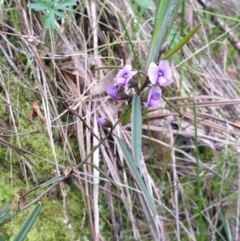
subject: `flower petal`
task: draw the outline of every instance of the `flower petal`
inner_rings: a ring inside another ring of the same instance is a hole
[[[161,93],[162,93],[160,88],[156,86],[152,86],[152,87],[148,95],[148,97],[147,102],[144,102],[144,106],[147,107],[155,107],[159,104],[161,97]]]
[[[152,99],[148,102],[147,106],[145,104],[145,107],[151,107],[155,107],[159,104],[160,100],[152,100]]]
[[[112,98],[117,100],[118,99],[118,95],[116,87],[113,85],[109,85],[106,90],[106,92],[111,98],[112,96]]]
[[[99,117],[97,121],[100,126],[104,126],[105,124],[105,118],[101,117],[100,118]]]
[[[157,83],[161,86],[165,86],[165,85],[167,81],[165,77],[160,76],[157,81]]]
[[[132,66],[130,65],[125,65],[123,69],[125,69],[127,71],[131,71],[132,70]]]
[[[149,79],[152,84],[156,84],[159,76],[159,67],[153,62],[151,62],[148,69],[148,73]]]
[[[124,78],[124,76],[128,74],[128,72],[132,70],[132,66],[130,65],[125,65],[118,73],[116,76],[116,80],[118,78]]]
[[[165,82],[159,85],[164,86],[170,85],[173,81],[172,79],[171,79],[165,79]]]
[[[127,78],[126,79],[126,83],[128,83],[131,79],[137,72],[138,71],[130,71],[128,74]]]
[[[168,61],[164,60],[161,60],[159,63],[159,69],[162,73],[164,78],[165,77],[167,79],[171,79],[172,75],[172,71],[169,65]]]
[[[121,86],[125,86],[126,84],[126,79],[121,77],[117,78],[115,78],[114,81],[115,81],[117,85]]]

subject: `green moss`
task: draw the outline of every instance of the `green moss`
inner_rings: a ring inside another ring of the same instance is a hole
[[[47,159],[54,162],[54,159],[50,145],[48,133],[45,127],[37,117],[34,121],[29,121],[27,117],[31,110],[32,102],[37,99],[30,89],[25,87],[30,83],[21,84],[18,80],[13,78],[6,87],[11,99],[11,106],[14,112],[14,118],[16,125],[16,129],[8,123],[10,119],[3,98],[0,104],[0,117],[5,123],[9,131],[7,134],[14,133],[10,138],[6,136],[5,140],[10,142],[14,145],[28,151],[39,157]],[[79,190],[73,188],[65,184],[67,195],[66,199],[67,205],[67,216],[72,227],[72,232],[68,230],[67,225],[63,223],[63,206],[61,192],[58,187],[56,193],[50,198],[45,197],[42,201],[42,209],[38,218],[26,240],[32,241],[45,240],[70,240],[71,232],[75,240],[81,236],[81,240],[88,240],[89,236],[87,222],[85,215],[85,210]],[[34,179],[35,176],[40,184],[52,179],[51,170],[55,167],[39,158],[28,155],[28,159],[16,153],[11,149],[0,145],[0,171],[1,175],[0,180],[0,208],[7,204],[17,200],[21,191],[26,192],[36,186]],[[12,221],[2,226],[1,231],[6,240],[12,240],[15,236],[34,206],[32,206],[15,217]],[[62,163],[65,155],[63,147],[55,143],[55,150],[58,162]],[[25,204],[33,200],[44,191],[42,190],[36,190],[28,196]],[[28,181],[28,186],[23,173],[23,168],[24,164],[26,169],[26,174]],[[4,89],[0,93],[5,94]],[[80,224],[84,227],[80,230]]]
[[[50,198],[45,197],[41,202],[42,204],[42,209],[40,214],[37,220],[28,236],[27,240],[32,241],[43,240],[69,240],[70,238],[71,232],[67,229],[67,225],[63,223],[63,207],[61,194],[59,186]],[[66,200],[67,204],[67,215],[69,222],[72,226],[72,230],[74,239],[77,239],[79,235],[83,236],[88,237],[87,222],[85,215],[85,210],[84,205],[78,189],[65,185],[66,190],[67,194]],[[24,180],[18,180],[13,182],[11,188],[11,183],[5,180],[9,180],[9,173],[2,171],[2,168],[0,168],[1,173],[5,173],[1,175],[0,194],[0,207],[2,207],[8,203],[12,202],[18,198],[18,194],[20,190],[26,188]],[[33,208],[33,206],[14,217],[12,221],[4,225],[0,228],[6,240],[12,240],[15,236],[22,225]],[[31,195],[27,196],[27,201],[30,201],[37,197],[37,194],[40,194],[40,191],[34,191]],[[83,229],[80,230],[80,224],[83,224]]]

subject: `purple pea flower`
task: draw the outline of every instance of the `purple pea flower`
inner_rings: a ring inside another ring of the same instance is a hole
[[[172,72],[170,67],[167,61],[165,60],[161,60],[157,66],[154,62],[150,63],[148,70],[148,75],[150,80],[153,85],[158,84],[161,86],[166,86],[172,83],[174,81],[170,78],[172,78]]]
[[[155,107],[159,104],[161,97],[161,93],[162,93],[161,89],[157,86],[152,86],[150,92],[149,91],[147,102],[144,102],[144,106],[147,107]]]
[[[137,72],[138,71],[132,71],[132,66],[130,65],[125,65],[118,73],[114,79],[114,80],[118,86],[122,86],[122,87],[127,85],[129,81]]]
[[[127,94],[123,93],[122,92],[117,90],[117,88],[113,85],[109,85],[106,90],[106,93],[111,97],[116,100],[126,100],[130,97]]]
[[[115,86],[113,85],[109,85],[106,90],[106,93],[111,97],[114,99],[118,100],[119,99],[118,94],[118,92]]]
[[[105,122],[106,122],[105,118],[101,117],[100,118],[99,117],[97,121],[100,126],[105,126]]]
[[[100,126],[105,127],[110,127],[111,129],[112,125],[111,121],[110,121],[107,119],[103,117],[100,117],[100,119],[99,117],[97,121]]]

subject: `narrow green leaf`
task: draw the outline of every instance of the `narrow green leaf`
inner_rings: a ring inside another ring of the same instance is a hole
[[[57,182],[59,182],[65,179],[65,177],[62,173],[62,175],[55,177],[48,181],[40,185],[41,188],[51,185]]]
[[[181,117],[183,118],[184,116],[178,108],[172,103],[163,96],[160,97],[169,105],[167,106],[169,106],[177,112],[180,116]]]
[[[126,37],[130,45],[130,46],[133,56],[135,63],[137,69],[140,70],[141,68],[141,66],[139,60],[139,56],[136,51],[135,48],[135,43],[132,42],[132,38],[129,34],[129,32],[128,32],[126,27],[126,23],[123,19],[119,12],[117,12],[121,25],[122,26],[124,30],[124,34]]]
[[[27,219],[22,226],[18,233],[15,237],[13,241],[22,241],[24,240],[31,229],[37,218],[41,210],[41,206],[42,205],[38,204],[31,213],[28,217]]]
[[[183,47],[183,45],[185,45],[196,32],[199,28],[200,28],[201,24],[199,24],[190,31],[178,44],[164,55],[161,59],[167,59],[177,52],[177,51]]]
[[[198,116],[197,112],[196,103],[194,99],[193,101],[193,114],[194,118],[193,122],[194,126],[195,148],[196,168],[196,192],[198,203],[197,208],[198,206],[198,212],[197,210],[198,216],[197,220],[198,219],[197,223],[198,223],[199,232],[197,236],[198,237],[197,240],[205,240],[204,235],[204,231],[202,231],[206,228],[205,226],[204,217],[202,211],[203,207],[202,190],[202,180],[201,176],[200,157],[199,147],[198,128],[198,121],[197,116]]]
[[[122,119],[120,121],[123,126],[127,125],[129,122],[131,116],[131,112],[132,108],[133,107],[125,106],[123,109],[122,113],[120,118]]]
[[[116,137],[118,142],[121,148],[121,150],[122,150],[127,163],[130,163],[135,165],[136,166],[133,159],[131,155],[127,149],[126,145],[125,144],[122,140],[122,139],[117,136]]]
[[[146,63],[147,68],[151,62],[156,62],[157,59],[159,54],[159,51],[165,40],[168,29],[168,28],[171,24],[170,23],[171,17],[171,13],[176,1],[177,0],[161,0],[158,4],[156,12],[156,18],[153,31],[153,34],[150,47],[147,64]]]
[[[61,12],[54,10],[53,13],[59,17],[65,19],[69,18],[69,16],[65,14],[64,14]]]
[[[131,141],[133,153],[133,157],[135,162],[137,166],[139,165],[141,158],[142,140],[142,123],[141,104],[140,96],[136,95],[133,97],[132,108],[132,112],[131,129],[131,133],[132,133],[131,137]]]
[[[118,142],[120,146],[126,160],[127,164],[131,171],[137,183],[142,191],[145,198],[146,202],[152,210],[152,211],[155,215],[157,212],[153,199],[150,195],[146,186],[139,171],[134,162],[132,157],[128,151],[126,146],[124,142],[117,136],[116,137]]]
[[[48,28],[53,27],[55,26],[55,22],[53,21],[55,21],[55,17],[53,12],[50,12],[46,15],[45,19],[44,28],[46,29],[50,29]]]
[[[118,185],[117,185],[115,181],[111,178],[102,170],[97,166],[95,164],[91,163],[86,163],[91,165],[97,170],[106,178],[115,186],[119,189],[121,190],[121,187]]]
[[[58,6],[57,10],[61,10],[70,12],[74,12],[75,10],[71,8],[63,6]]]
[[[149,0],[134,0],[137,5],[145,9],[153,8],[154,6],[154,5],[153,1]]]
[[[0,210],[0,224],[4,221],[10,212],[12,210],[8,207],[11,205],[8,205],[6,206]]]
[[[29,9],[34,9],[36,11],[49,10],[49,6],[48,4],[43,2],[38,2],[40,3],[28,3],[27,6]]]

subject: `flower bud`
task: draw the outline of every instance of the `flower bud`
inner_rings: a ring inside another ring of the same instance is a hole
[[[116,100],[125,100],[129,99],[129,96],[121,91],[122,90],[117,90],[117,88],[113,85],[109,85],[107,88],[106,93],[111,97]]]
[[[111,97],[114,99],[118,100],[118,92],[115,86],[113,85],[109,85],[106,90],[106,93]]]
[[[112,126],[111,120],[110,122],[108,119],[101,117],[100,118],[99,117],[97,121],[100,126],[109,128],[113,127]]]

